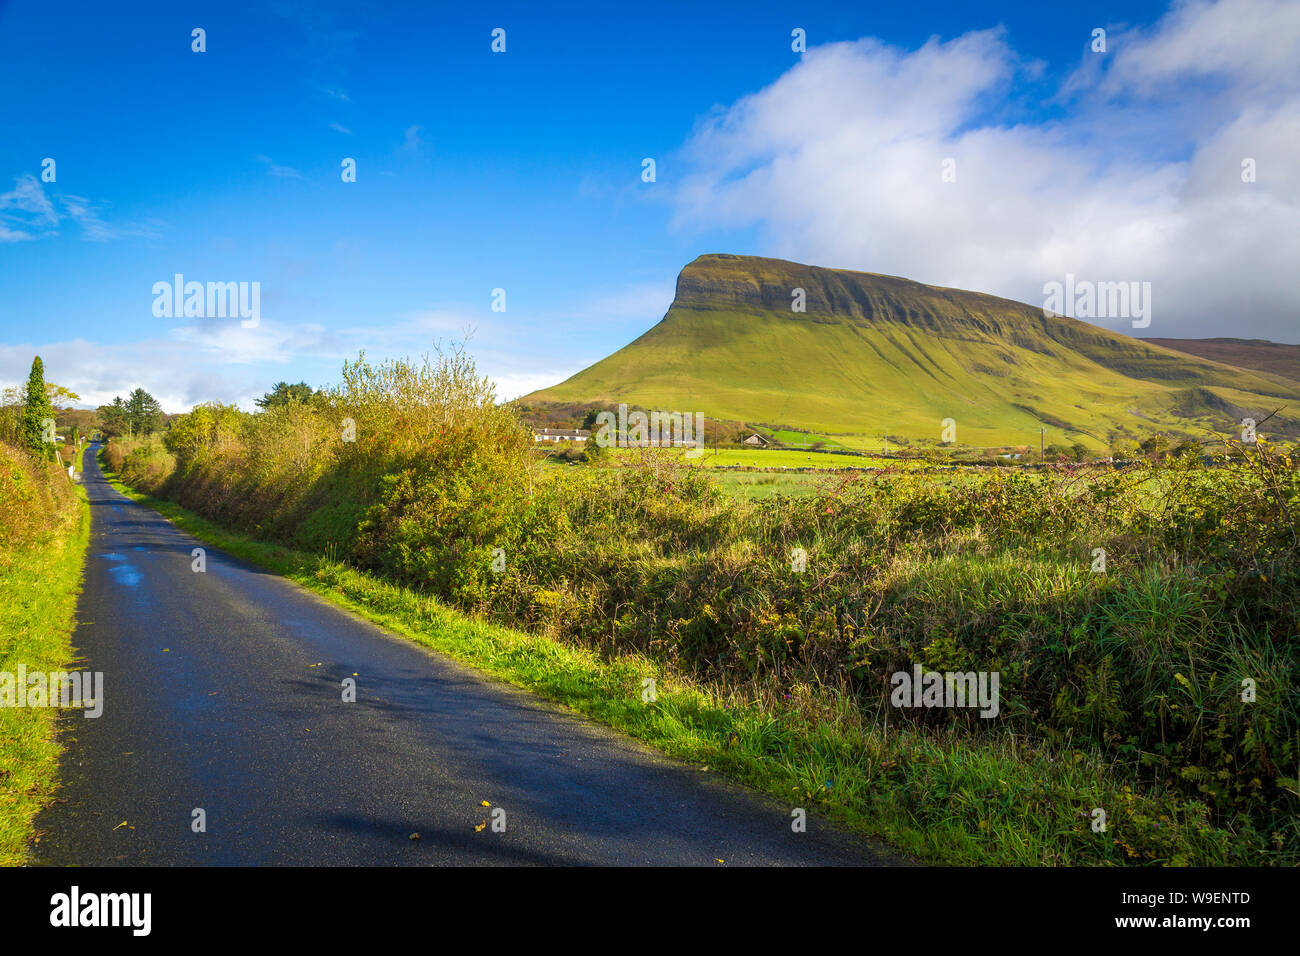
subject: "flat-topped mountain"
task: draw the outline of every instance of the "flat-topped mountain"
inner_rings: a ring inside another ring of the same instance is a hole
[[[710,417],[848,436],[898,435],[917,441],[939,440],[943,418],[956,421],[958,443],[984,445],[1037,444],[1039,427],[1048,429],[1048,441],[1080,441],[1100,448],[1119,436],[1144,437],[1159,429],[1190,434],[1230,430],[1245,415],[1259,417],[1283,405],[1289,410],[1273,421],[1288,430],[1297,428],[1300,383],[1162,347],[1068,317],[1045,316],[1042,308],[981,293],[933,286],[898,277],[825,268],[766,258],[717,254],[701,256],[682,269],[671,308],[659,323],[625,347],[561,383],[523,398],[524,404],[609,405],[622,401],[648,408],[703,413]]]

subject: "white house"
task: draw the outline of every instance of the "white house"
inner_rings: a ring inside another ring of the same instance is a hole
[[[544,428],[534,433],[535,442],[584,442],[590,437],[590,431],[579,429],[560,429]]]

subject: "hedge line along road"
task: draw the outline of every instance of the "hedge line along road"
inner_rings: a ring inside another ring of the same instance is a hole
[[[83,659],[76,667],[104,673],[103,712],[96,720],[71,711],[58,719],[65,746],[58,799],[37,819],[36,863],[59,865],[719,865],[879,865],[893,860],[873,844],[809,818],[806,833],[792,832],[791,807],[694,767],[669,760],[628,738],[389,634],[287,580],[238,561],[180,531],[157,513],[120,495],[105,479],[90,447],[83,470],[94,523],[73,642]],[[356,701],[343,702],[342,681],[356,674]],[[206,572],[191,570],[194,547],[206,548]],[[195,832],[196,810],[202,810],[207,832]]]

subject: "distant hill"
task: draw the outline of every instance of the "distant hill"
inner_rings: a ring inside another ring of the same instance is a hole
[[[1141,438],[1159,430],[1193,434],[1232,428],[1246,414],[1256,417],[1286,405],[1275,429],[1300,433],[1300,384],[1146,342],[1065,317],[1045,317],[1041,308],[985,294],[932,286],[898,277],[823,268],[774,259],[717,254],[701,256],[681,270],[673,303],[663,319],[632,343],[559,384],[522,398],[532,407],[610,405],[621,401],[651,409],[702,412],[707,416],[872,440],[885,433],[921,442],[938,441],[943,418],[955,419],[958,443],[977,445],[1037,444],[1039,426],[1047,428],[1047,442],[1066,440],[1102,447],[1118,436]],[[806,312],[792,312],[792,289],[805,290]]]
[[[1279,376],[1300,383],[1300,345],[1274,343],[1266,340],[1227,338],[1186,339],[1149,338],[1144,341],[1169,349],[1245,369]]]

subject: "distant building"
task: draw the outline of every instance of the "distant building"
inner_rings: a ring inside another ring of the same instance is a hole
[[[585,442],[590,436],[590,432],[582,429],[560,429],[544,428],[534,433],[535,442]]]
[[[758,447],[768,447],[772,445],[771,441],[759,433],[754,433],[742,441],[744,445]]]

